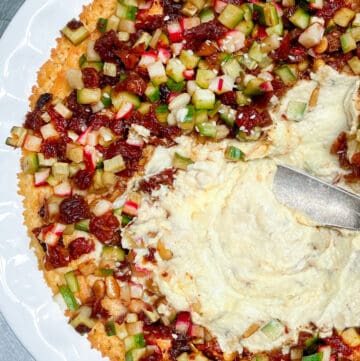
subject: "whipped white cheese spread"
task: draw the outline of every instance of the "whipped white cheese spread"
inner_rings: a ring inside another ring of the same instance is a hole
[[[302,80],[288,93],[272,111],[273,124],[268,131],[266,139],[250,143],[227,141],[216,143],[196,144],[190,137],[181,137],[174,148],[157,148],[146,167],[148,177],[170,166],[175,151],[195,161],[184,171],[178,171],[172,189],[164,186],[143,198],[137,218],[123,233],[123,243],[125,247],[139,250],[156,246],[160,240],[174,256],[165,262],[157,254],[157,265],[146,263],[145,267],[151,268],[161,291],[177,310],[191,310],[194,322],[206,326],[217,338],[225,352],[241,351],[244,346],[252,352],[277,347],[290,340],[295,341],[298,332],[311,322],[326,330],[358,325],[360,317],[360,233],[343,231],[319,226],[302,214],[280,204],[271,190],[277,163],[286,163],[306,170],[331,182],[341,171],[336,157],[330,154],[331,145],[341,131],[356,129],[357,113],[355,103],[359,86],[357,78],[339,74],[326,66],[310,81]],[[302,122],[291,122],[283,119],[289,100],[294,99],[307,102],[316,86],[320,88],[317,106],[308,109]],[[279,320],[290,331],[273,340],[261,331],[261,326],[273,319]],[[230,142],[245,151],[247,162],[229,162],[224,157],[224,150]],[[260,329],[247,338],[241,337],[253,323],[259,323]]]

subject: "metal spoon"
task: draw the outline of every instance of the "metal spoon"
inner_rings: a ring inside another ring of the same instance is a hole
[[[302,211],[315,221],[321,225],[337,227],[353,230],[360,230],[360,197],[354,194],[309,175],[305,173],[283,165],[278,165],[274,179],[273,188],[274,193],[279,202],[292,208]]]

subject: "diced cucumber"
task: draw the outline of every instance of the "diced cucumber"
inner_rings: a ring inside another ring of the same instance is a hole
[[[259,354],[258,355],[257,354],[253,360],[254,361],[269,361],[269,357],[267,355]]]
[[[135,334],[137,335],[132,335],[127,337],[124,339],[125,349],[126,352],[135,349],[140,349],[145,347],[146,346],[146,342],[143,334]]]
[[[291,68],[287,65],[282,65],[275,70],[275,74],[277,74],[286,85],[289,85],[293,83],[297,80],[297,76],[296,75]]]
[[[194,126],[195,120],[195,110],[193,106],[192,105],[188,105],[183,108],[178,109],[176,112],[176,119],[180,128],[184,130],[192,130]]]
[[[99,62],[93,61],[95,62],[90,62],[86,60],[83,62],[81,62],[82,65],[79,66],[82,68],[92,68],[99,72],[100,70],[101,72],[104,66],[104,63],[100,61]],[[80,60],[79,63],[80,64]]]
[[[82,220],[76,223],[75,224],[75,229],[78,230],[86,232],[89,232],[89,229],[90,219],[84,219],[86,220]]]
[[[186,84],[185,81],[176,82],[176,81],[171,78],[170,77],[166,83],[166,84],[169,89],[174,92],[182,92]]]
[[[213,9],[209,7],[203,9],[202,10],[199,15],[200,19],[202,23],[208,22],[214,20],[215,16]]]
[[[200,60],[200,57],[195,54],[192,50],[182,50],[179,57],[180,60],[186,68],[187,69],[194,69],[198,64]]]
[[[56,158],[45,158],[44,154],[42,153],[38,153],[38,159],[39,167],[51,167],[56,162]]]
[[[189,2],[185,2],[185,4],[183,6],[181,11],[182,13],[183,14],[189,17],[193,17],[198,11],[198,10],[196,6]]]
[[[203,123],[208,121],[208,112],[207,110],[203,110],[199,109],[201,110],[195,110],[195,124]]]
[[[111,98],[110,93],[106,92],[102,92],[101,101],[104,106],[105,107],[107,108],[111,106],[112,105],[112,101]]]
[[[115,325],[114,321],[110,321],[105,324],[105,329],[107,336],[115,336],[116,334]]]
[[[176,58],[171,58],[173,59],[170,59],[166,67],[166,74],[170,77],[175,81],[180,82],[184,80],[183,72],[186,70],[185,66],[180,60]]]
[[[197,124],[195,128],[199,133],[201,135],[207,137],[215,138],[216,136],[216,125],[212,122],[206,122],[198,124]]]
[[[343,53],[347,53],[357,48],[356,42],[351,33],[349,32],[348,32],[341,35],[340,40]]]
[[[124,160],[122,156],[119,154],[114,157],[110,159],[104,160],[104,171],[107,172],[116,173],[120,172],[125,169],[126,169],[126,165]]]
[[[37,153],[31,153],[26,155],[25,155],[22,160],[22,169],[24,173],[28,174],[32,174],[36,173],[39,169],[39,162]]]
[[[268,35],[277,35],[282,36],[284,31],[284,29],[283,22],[281,18],[279,18],[279,22],[278,24],[271,27],[267,27],[265,30]]]
[[[152,103],[158,101],[160,98],[160,94],[159,87],[158,87],[154,85],[150,82],[147,87],[145,91],[145,94],[147,97]]]
[[[152,37],[149,33],[145,32],[144,31],[136,42],[133,47],[135,48],[136,47],[141,44],[144,44],[144,49],[146,50],[148,48],[151,41]]]
[[[167,123],[167,119],[169,114],[169,110],[167,105],[165,104],[161,104],[155,108],[155,113],[157,120],[161,123]]]
[[[242,3],[244,4],[240,5],[241,8],[244,12],[244,20],[249,21],[247,20],[252,20],[253,16],[253,9],[250,3]]]
[[[97,88],[93,89],[88,88],[84,88],[82,89],[78,89],[77,92],[77,102],[80,104],[94,104],[100,101],[101,99],[101,89]]]
[[[52,169],[51,172],[54,177],[60,179],[64,179],[68,177],[69,175],[69,163],[61,162],[56,162],[52,165]]]
[[[336,24],[342,27],[347,27],[349,24],[354,18],[356,14],[354,11],[346,7],[343,7],[341,8],[334,13],[333,19],[335,23]]]
[[[274,341],[284,334],[285,328],[283,324],[281,324],[278,320],[272,319],[274,320],[269,321],[266,325],[261,328],[261,332],[265,334],[270,340]]]
[[[133,104],[135,109],[137,109],[140,105],[140,100],[139,96],[133,93],[126,91],[121,91],[118,93],[113,93],[111,99],[112,99],[112,103],[115,109],[115,110],[119,110],[122,104],[126,102],[127,103],[129,103]]]
[[[196,108],[199,109],[213,109],[215,104],[215,95],[212,91],[205,89],[196,89],[192,97],[192,101]]]
[[[226,6],[219,16],[218,19],[223,25],[230,29],[232,29],[243,19],[244,13],[243,9],[240,7],[230,3],[226,5]]]
[[[221,67],[223,71],[224,74],[230,76],[234,81],[240,74],[242,69],[239,63],[235,58],[232,58],[222,63]]]
[[[68,288],[69,286],[70,291],[74,293],[75,292],[79,291],[79,286],[77,278],[74,272],[75,271],[69,271],[64,275]]]
[[[260,85],[264,83],[264,80],[260,78],[253,78],[248,82],[244,91],[244,95],[249,96],[256,96],[264,93],[264,90],[260,87],[262,86]]]
[[[250,96],[246,96],[243,91],[237,91],[236,94],[236,103],[239,105],[248,105],[251,101],[252,100],[248,97]]]
[[[105,33],[107,29],[107,25],[108,21],[106,18],[99,18],[97,22],[96,28],[98,28],[96,29],[102,33]]]
[[[252,32],[254,28],[254,22],[251,20],[243,20],[245,21],[240,21],[240,22],[235,28],[235,29],[240,31],[246,35],[247,36],[249,36]]]
[[[279,22],[279,18],[276,7],[270,3],[262,3],[258,2],[260,3],[254,3],[254,10],[258,13],[259,17],[259,20],[260,24],[267,26],[274,26],[278,24]]]
[[[323,356],[322,352],[319,352],[311,355],[305,356],[302,357],[302,361],[322,361]]]
[[[249,57],[259,63],[261,62],[265,55],[262,51],[260,45],[260,44],[255,41],[254,41],[251,46],[248,52]]]
[[[225,158],[231,161],[238,161],[243,160],[243,152],[238,148],[234,146],[228,146],[225,151]]]
[[[286,113],[288,120],[295,121],[301,121],[303,118],[307,105],[307,103],[296,101],[289,101]]]
[[[351,69],[354,73],[355,74],[359,75],[360,73],[360,59],[356,56],[353,57],[347,61],[347,62]]]
[[[236,116],[236,110],[231,108],[232,107],[222,104],[219,109],[218,112],[220,116],[220,117],[227,125],[231,127],[234,125]]]
[[[118,3],[117,5],[116,16],[120,18],[130,20],[134,20],[136,19],[136,15],[138,10],[137,7],[133,6],[128,6]]]
[[[175,151],[172,164],[174,168],[183,169],[181,170],[186,170],[188,166],[189,165],[194,163],[191,159],[183,156],[176,152]]]
[[[124,250],[116,246],[104,246],[102,252],[101,257],[106,260],[111,260],[115,262],[121,262],[125,260],[125,254]]]
[[[74,30],[71,29],[67,26],[65,26],[62,30],[63,35],[71,41],[74,45],[78,45],[79,44],[87,38],[90,34],[88,30],[83,25],[78,28]]]
[[[149,112],[152,105],[151,103],[147,102],[142,102],[137,110],[140,113],[144,115],[148,113]]]
[[[120,18],[114,15],[113,15],[109,17],[107,23],[106,31],[108,31],[112,30],[117,31],[119,26],[120,20]]]
[[[74,311],[78,309],[79,309],[79,305],[77,301],[69,287],[66,285],[60,285],[59,287],[59,291],[63,298],[67,306],[70,311]]]
[[[11,130],[11,136],[6,139],[6,145],[12,146],[15,147],[21,147],[25,139],[27,132],[26,128],[14,126]]]
[[[91,329],[94,327],[96,322],[92,319],[91,318],[92,310],[90,307],[86,306],[81,306],[81,307],[78,314],[71,320],[70,324],[76,329],[78,326],[83,325]]]
[[[196,78],[195,80],[197,85],[201,87],[202,88],[206,89],[209,87],[211,80],[215,78],[216,77],[216,73],[214,71],[207,69],[198,69],[196,74]]]
[[[138,361],[145,356],[146,352],[146,347],[142,348],[140,348],[131,350],[126,353],[125,357],[125,361]]]
[[[302,29],[306,29],[308,26],[310,22],[310,16],[305,10],[300,7],[295,11],[295,12],[289,19],[294,25]]]
[[[199,10],[203,9],[206,3],[206,1],[204,0],[189,0],[190,2],[191,3],[196,6]]]

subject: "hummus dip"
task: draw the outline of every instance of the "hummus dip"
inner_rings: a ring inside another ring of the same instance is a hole
[[[310,80],[299,81],[272,109],[273,125],[268,129],[266,137],[257,142],[245,143],[228,140],[217,143],[196,144],[192,138],[184,136],[178,139],[178,144],[171,149],[158,147],[146,167],[146,178],[171,166],[174,151],[195,161],[184,171],[178,170],[173,188],[163,186],[149,195],[144,195],[137,218],[123,231],[123,245],[142,254],[145,248],[156,247],[160,239],[174,256],[166,262],[157,255],[157,264],[144,263],[142,267],[150,268],[161,291],[177,310],[192,310],[193,320],[209,329],[225,352],[242,351],[243,347],[255,352],[282,346],[288,342],[296,342],[297,333],[313,322],[324,332],[360,324],[360,233],[322,227],[304,215],[280,204],[272,193],[272,185],[277,163],[284,163],[300,168],[328,181],[334,181],[343,171],[339,168],[337,158],[329,153],[331,145],[341,131],[356,131],[358,78],[340,74],[328,67],[324,67]],[[312,92],[319,86],[319,99],[312,109],[309,104],[304,118],[300,122],[284,121],[288,102],[293,99],[308,103]],[[228,162],[223,152],[230,143],[242,149],[246,156],[246,162]],[[261,327],[272,320],[278,320],[284,327],[275,339],[262,331]],[[259,329],[249,337],[243,337],[244,332],[253,324],[259,324]]]

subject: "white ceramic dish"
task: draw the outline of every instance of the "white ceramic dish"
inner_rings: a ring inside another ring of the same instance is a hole
[[[40,272],[37,268],[37,260],[28,246],[29,242],[23,222],[21,199],[17,194],[17,183],[16,174],[19,170],[19,151],[10,149],[4,143],[13,125],[22,123],[28,108],[28,99],[32,86],[35,82],[37,69],[49,58],[51,48],[55,46],[55,40],[59,35],[59,31],[72,17],[76,17],[81,11],[82,6],[89,1],[83,0],[27,0],[9,26],[0,42],[0,163],[1,167],[0,182],[0,307],[1,311],[16,335],[37,361],[75,361],[82,360],[97,361],[104,360],[98,352],[90,349],[90,345],[86,339],[75,332],[68,324],[57,304],[53,302],[50,290],[46,285]]]

